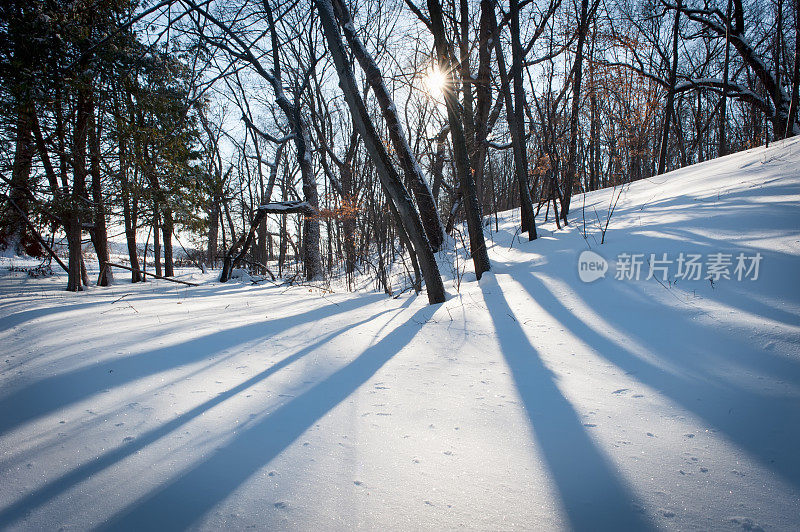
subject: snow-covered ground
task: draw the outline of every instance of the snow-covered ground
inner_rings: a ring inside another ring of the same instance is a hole
[[[489,240],[494,270],[478,283],[468,269],[458,291],[448,282],[449,300],[429,307],[424,297],[342,292],[213,282],[213,274],[184,273],[202,283],[197,289],[158,281],[131,286],[125,272],[117,272],[118,285],[77,294],[64,293],[65,278],[32,279],[3,269],[0,282],[0,529],[94,528],[147,530],[168,528],[371,529],[760,529],[797,530],[800,524],[800,140],[748,151],[624,187],[602,245],[598,244],[613,190],[573,198],[572,226],[560,232],[547,223],[537,241],[514,238],[516,213],[507,213]],[[609,262],[605,277],[586,284],[578,276],[578,254],[590,248]],[[701,280],[679,279],[680,255],[702,265]],[[726,270],[730,279],[705,280],[710,263]],[[626,266],[641,261],[640,279]]]

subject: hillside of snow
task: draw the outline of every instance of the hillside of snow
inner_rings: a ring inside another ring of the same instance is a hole
[[[715,160],[622,187],[573,197],[570,227],[559,230],[540,213],[541,238],[531,242],[516,234],[517,212],[505,213],[486,227],[493,270],[478,283],[468,269],[447,282],[448,302],[435,306],[408,292],[395,299],[383,294],[214,282],[214,274],[184,273],[202,284],[195,288],[160,282],[131,285],[125,272],[117,272],[118,285],[77,294],[64,292],[64,276],[36,279],[2,268],[0,283],[0,529],[239,529],[248,527],[289,530],[410,529],[800,529],[800,141],[792,140]],[[601,244],[602,231],[618,193],[619,198]],[[591,264],[579,272],[579,256]]]

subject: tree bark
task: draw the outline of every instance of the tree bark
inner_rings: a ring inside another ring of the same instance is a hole
[[[89,143],[90,172],[92,179],[91,190],[92,194],[94,227],[90,233],[98,261],[99,267],[98,286],[109,286],[113,284],[113,272],[106,266],[110,258],[105,213],[105,207],[102,192],[100,157],[100,126],[95,115],[94,97],[92,100],[89,113],[88,135]]]
[[[348,105],[353,122],[363,141],[370,157],[377,170],[382,186],[395,206],[417,254],[424,279],[427,286],[428,298],[431,304],[444,302],[445,298],[444,288],[433,251],[428,241],[418,215],[372,123],[355,81],[336,22],[334,12],[330,0],[314,0],[328,47],[335,65],[340,85]]]
[[[27,102],[17,103],[16,137],[9,196],[22,212],[11,209],[4,214],[4,222],[1,235],[15,255],[38,255],[38,242],[32,239],[25,220],[29,213],[30,178],[34,148],[32,130],[33,106]]]
[[[795,0],[794,12],[795,44],[795,53],[792,80],[790,102],[790,109],[787,122],[787,130],[791,131],[791,126],[798,123],[798,105],[800,105],[800,0]]]
[[[568,224],[568,215],[573,189],[576,185],[577,173],[576,167],[578,126],[580,111],[583,53],[583,49],[588,28],[588,0],[581,0],[581,7],[578,32],[578,39],[573,76],[573,96],[570,123],[570,131],[569,148],[564,190],[564,195],[561,212],[561,217],[565,225]]]
[[[672,54],[672,64],[670,69],[666,105],[665,103],[664,121],[657,174],[660,175],[666,171],[666,167],[668,152],[669,136],[671,124],[671,120],[674,112],[674,100],[676,81],[677,76],[679,33],[680,15],[682,7],[682,0],[677,0],[677,6],[675,13],[673,31]]]
[[[301,172],[304,199],[317,211],[319,206],[316,177],[312,166],[310,144],[308,137],[308,126],[301,112],[298,97],[294,104],[290,103],[283,90],[281,83],[281,76],[280,63],[278,56],[279,44],[276,27],[271,5],[269,0],[263,2],[270,28],[273,62],[273,70],[267,79],[272,84],[276,97],[276,102],[286,116],[293,134],[297,157]],[[319,226],[319,220],[315,217],[305,217],[303,224],[303,256],[306,279],[311,280],[318,278],[322,275],[319,246],[320,233]]]
[[[157,275],[163,275],[161,263],[161,249],[160,233],[161,229],[160,216],[160,211],[157,203],[154,207],[153,218],[153,224],[152,228],[154,237],[153,241],[154,263]]]
[[[465,208],[470,242],[470,250],[477,279],[481,279],[482,273],[490,270],[490,263],[483,233],[480,207],[468,155],[466,139],[461,121],[461,115],[452,74],[453,67],[450,61],[450,47],[446,39],[441,5],[438,0],[427,0],[428,8],[440,72],[444,72],[445,84],[443,91],[450,127],[455,163]]]
[[[166,208],[162,210],[162,226],[161,226],[163,238],[164,260],[164,275],[168,277],[174,276],[174,263],[172,237],[174,229],[174,225],[172,211],[171,209]]]
[[[503,83],[505,89],[506,113],[511,133],[515,173],[520,197],[521,231],[528,233],[529,241],[537,238],[534,213],[528,182],[528,170],[525,135],[525,117],[524,113],[525,95],[522,80],[522,50],[519,33],[519,6],[517,0],[511,0],[511,20],[512,54],[515,59],[512,71],[505,74],[505,61],[499,39],[496,42],[496,52],[501,78],[507,78]],[[511,83],[513,79],[514,97],[513,102],[511,95]],[[493,26],[497,25],[495,20]]]
[[[730,29],[728,24],[726,24],[725,39],[725,48],[723,72],[723,87],[722,98],[720,104],[718,154],[720,157],[726,155],[728,151],[726,134],[727,118],[727,103],[729,75],[730,51]],[[726,16],[729,21],[732,9],[732,0],[728,0]]]
[[[216,266],[216,256],[218,245],[219,222],[221,213],[219,197],[215,194],[211,197],[211,208],[209,214],[209,231],[208,236],[207,259],[210,267],[213,268]]]
[[[422,224],[429,242],[434,251],[438,251],[444,240],[444,230],[438,214],[431,190],[409,145],[402,125],[397,114],[396,106],[385,84],[379,67],[356,34],[349,12],[341,0],[334,0],[335,13],[340,23],[349,46],[365,74],[367,82],[372,89],[378,102],[387,127],[389,138],[396,153],[407,184],[409,185],[416,199]]]
[[[73,170],[73,185],[66,227],[69,253],[68,291],[82,291],[84,284],[84,268],[81,243],[82,223],[88,200],[86,188],[87,169],[86,171],[87,140],[90,104],[90,95],[88,87],[82,87],[77,90],[76,109],[76,115],[71,154]]]
[[[487,140],[489,128],[489,114],[492,106],[491,71],[492,40],[499,37],[492,33],[492,25],[490,19],[495,17],[493,0],[481,0],[478,42],[478,69],[475,84],[476,107],[475,112],[475,128],[472,164],[474,171],[475,184],[479,200],[482,204],[485,197],[484,175],[487,152]]]

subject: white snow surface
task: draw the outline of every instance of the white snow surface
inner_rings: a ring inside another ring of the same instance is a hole
[[[116,272],[117,285],[76,294],[64,292],[64,276],[36,280],[3,268],[0,283],[0,529],[273,529],[290,530],[409,529],[697,529],[800,530],[800,142],[787,140],[625,186],[602,245],[597,218],[604,223],[613,190],[574,197],[569,229],[544,224],[538,241],[515,238],[517,212],[501,214],[499,232],[486,233],[493,268],[479,283],[467,269],[458,291],[448,282],[449,300],[430,307],[424,295],[389,298],[383,294],[215,282],[217,272],[181,274],[202,284],[195,288],[158,281],[131,286],[125,272]],[[613,259],[620,254],[707,253],[762,254],[758,280],[675,281],[674,268],[666,283],[642,280],[615,280]],[[607,276],[587,285],[578,279],[577,256],[589,247],[612,262]],[[584,211],[588,236],[582,237]]]

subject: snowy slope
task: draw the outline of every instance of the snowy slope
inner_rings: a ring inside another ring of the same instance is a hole
[[[800,529],[800,195],[800,141],[791,141],[710,162],[624,187],[603,244],[598,244],[613,190],[574,198],[571,227],[560,231],[546,223],[537,242],[515,239],[515,212],[500,218],[500,231],[489,235],[494,270],[477,283],[469,271],[445,304],[427,307],[425,296],[391,299],[381,294],[330,293],[306,287],[286,288],[213,283],[213,275],[187,274],[204,283],[196,288],[157,283],[119,285],[78,295],[63,292],[64,278],[30,279],[3,271],[0,283],[0,529],[85,528],[134,529],[166,528],[375,529],[554,529]],[[677,264],[668,265],[666,281],[647,280],[648,262],[643,262],[640,280],[614,278],[623,255],[661,258],[730,254],[729,279],[676,280]],[[578,255],[589,248],[610,262],[605,278],[584,284],[578,277]],[[736,279],[734,267],[737,254],[760,258],[758,279]]]

